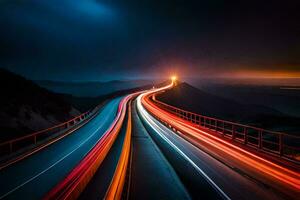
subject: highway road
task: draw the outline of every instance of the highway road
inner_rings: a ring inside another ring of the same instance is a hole
[[[159,143],[161,148],[165,150],[167,158],[169,159],[173,166],[177,168],[178,174],[180,174],[183,179],[186,179],[184,183],[189,184],[192,180],[194,183],[187,187],[190,191],[193,198],[196,199],[202,197],[206,199],[218,199],[223,197],[225,199],[266,199],[272,197],[271,199],[278,199],[276,195],[265,195],[266,188],[248,179],[212,157],[183,138],[176,134],[170,129],[150,115],[147,111],[141,109],[141,114],[146,122],[153,129],[152,136],[156,138],[156,142]],[[194,180],[197,176],[202,178],[202,180]],[[178,159],[178,157],[182,157],[182,159]],[[190,177],[187,176],[191,173]]]
[[[86,200],[100,199],[104,199],[106,193],[110,185],[114,175],[118,161],[120,157],[122,149],[122,146],[124,142],[125,135],[127,128],[127,124],[123,123],[122,127],[118,135],[109,152],[101,164],[97,171],[93,177],[87,185],[83,192],[80,194],[79,199]],[[126,122],[128,118],[128,113],[125,118],[124,122]]]
[[[40,199],[76,166],[95,145],[108,128],[109,128],[116,116],[121,98],[115,98],[106,104],[98,114],[97,116],[75,132],[27,158],[16,163],[15,164],[1,170],[0,179],[1,184],[0,189],[0,199],[24,199],[24,197],[32,199]]]
[[[46,196],[46,199],[67,198],[92,199],[119,198],[134,199],[234,199],[240,200],[255,199],[296,199],[300,194],[299,173],[278,165],[246,151],[210,134],[209,130],[201,129],[195,125],[171,114],[155,105],[150,99],[152,94],[165,90],[173,86],[173,83],[164,87],[113,99],[108,102],[95,117],[73,133],[24,159],[17,162],[1,170],[0,177],[0,199],[40,199]],[[139,94],[132,104],[131,102]]]
[[[129,191],[128,198],[129,199],[190,199],[188,192],[180,180],[175,171],[171,165],[167,160],[161,151],[152,139],[144,126],[142,121],[139,116],[137,112],[136,105],[136,100],[132,107],[133,130],[132,137],[132,156],[130,165],[129,170],[130,178],[128,191]]]
[[[182,167],[184,163],[177,158],[182,157],[202,178],[224,199],[296,199],[299,195],[299,191],[296,186],[299,186],[299,173],[283,168],[258,157],[234,148],[234,146],[226,147],[209,140],[208,133],[197,129],[182,119],[176,119],[171,115],[156,107],[147,103],[146,92],[138,98],[138,109],[143,119],[152,130],[152,135],[160,145],[161,149],[165,149],[165,154],[168,159],[179,175],[182,174],[181,178],[190,192],[193,198],[200,198],[199,195],[207,194],[208,188],[202,187],[201,184],[189,184],[193,178],[188,179],[188,173],[193,170],[185,170],[188,166]],[[163,124],[152,116],[153,113],[168,125]],[[152,113],[150,115],[144,107],[145,104]],[[204,199],[215,199],[218,197],[210,196]],[[281,177],[287,177],[283,181]],[[270,175],[270,170],[274,173]],[[256,166],[252,166],[255,162]]]
[[[225,193],[217,186],[215,188],[215,185],[190,158],[177,146],[167,136],[174,136],[175,134],[149,114],[143,107],[141,101],[142,96],[139,96],[137,100],[137,106],[140,116],[152,137],[156,143],[164,153],[166,157],[170,162],[177,172],[190,194],[192,198],[200,198],[199,194],[202,195],[202,198],[209,199],[229,199]]]

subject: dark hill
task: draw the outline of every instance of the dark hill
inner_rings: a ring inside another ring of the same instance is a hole
[[[276,130],[286,130],[300,129],[298,124],[299,118],[291,117],[284,114],[274,109],[265,106],[244,104],[236,102],[236,101],[224,98],[205,92],[194,87],[186,83],[179,83],[176,87],[158,96],[157,99],[180,108],[204,115],[232,121],[239,122]],[[292,129],[289,127],[293,127]]]
[[[1,91],[0,106],[0,141],[26,134],[36,131],[67,120],[81,113],[75,109],[63,99],[62,95],[56,94],[38,86],[35,83],[20,76],[0,68],[0,87]]]

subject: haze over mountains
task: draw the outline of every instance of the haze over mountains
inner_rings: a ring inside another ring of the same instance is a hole
[[[231,99],[241,103],[261,105],[264,106],[271,107],[287,115],[295,116],[296,117],[300,117],[300,89],[288,89],[291,87],[273,86],[240,86],[218,85],[207,86],[202,89],[208,92],[222,97]],[[291,88],[297,88],[296,86]]]
[[[68,120],[97,105],[106,99],[118,95],[124,95],[138,90],[147,89],[151,87],[159,81],[138,80],[99,82],[68,82],[46,81],[32,81],[0,68],[1,91],[0,106],[0,141],[37,131]],[[157,98],[173,105],[201,114],[258,126],[271,129],[296,133],[300,131],[300,95],[298,90],[292,91],[279,89],[281,88],[277,86],[268,87],[246,86],[230,86],[223,84],[216,85],[216,84],[201,85],[201,90],[194,87],[186,83],[182,83],[173,89],[166,92]]]
[[[127,80],[123,81],[119,80],[113,80],[115,81],[101,82],[95,82],[97,81],[89,82],[71,82],[49,81],[35,81],[38,85],[54,92],[68,94],[78,97],[95,97],[109,94],[118,91],[139,87],[147,85],[154,85],[154,84],[159,82],[160,81],[142,80]]]
[[[194,80],[190,80],[189,83],[206,92],[212,94],[239,102],[245,104],[252,104],[265,106],[270,107],[291,116],[300,117],[300,78],[291,78],[289,79],[250,79],[252,80],[230,79],[208,80],[202,79]]]
[[[21,76],[0,68],[1,93],[0,104],[0,141],[6,140],[32,133],[32,132],[44,129],[68,120],[94,107],[108,98],[118,95],[123,95],[142,89],[148,89],[152,87],[153,82],[140,80],[130,81],[91,82],[82,82],[78,83],[72,82],[36,81],[27,80]]]
[[[215,94],[209,93],[194,87],[186,83],[181,83],[174,88],[158,96],[157,99],[172,105],[197,113],[204,115],[246,124],[279,131],[284,131],[292,133],[298,133],[300,129],[300,123],[299,125],[300,118],[288,115],[274,108],[272,104],[266,105],[252,103],[251,100],[244,99],[244,102],[235,100],[231,98],[226,98],[219,94],[223,94],[227,92],[218,89],[219,93],[215,90]],[[252,95],[255,91],[251,91],[245,90],[244,94]],[[264,96],[256,95],[255,98],[264,98]]]

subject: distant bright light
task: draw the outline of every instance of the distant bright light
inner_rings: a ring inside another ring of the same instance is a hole
[[[176,76],[172,76],[171,79],[173,82],[177,80],[177,77]]]

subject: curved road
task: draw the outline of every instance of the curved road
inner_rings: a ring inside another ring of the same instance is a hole
[[[93,147],[112,123],[116,115],[119,103],[121,98],[116,98],[107,103],[97,115],[96,117],[70,135],[25,159],[0,171],[1,172],[0,177],[0,199],[22,199],[26,198],[35,199],[40,199],[76,166],[80,161]]]
[[[157,134],[152,137],[157,137],[156,141],[161,140],[165,141],[160,145],[163,149],[162,145],[169,145],[172,152],[167,155],[167,157],[175,168],[177,166],[178,171],[183,170],[184,172],[179,173],[186,177],[188,172],[185,169],[180,168],[180,165],[189,165],[188,171],[194,170],[194,175],[202,177],[203,181],[202,184],[195,182],[198,186],[189,187],[191,194],[194,199],[201,198],[201,196],[206,199],[218,199],[222,197],[226,199],[279,199],[278,194],[274,193],[266,187],[240,174],[212,157],[173,132],[173,131],[144,111],[142,111],[146,121],[153,130],[154,130],[152,134]],[[175,157],[183,157],[182,161]],[[214,197],[213,193],[218,194],[219,192],[220,196],[216,195]],[[213,194],[211,195],[207,196],[209,192]],[[186,181],[185,184],[189,184]]]
[[[186,139],[186,135],[159,121],[150,114],[144,107],[141,99],[147,95],[144,93],[138,97],[138,110],[142,119],[150,131],[152,136],[167,158],[174,168],[189,192],[193,199],[197,199],[201,198],[208,199],[279,199],[296,199],[298,193],[294,191],[285,191],[279,190],[271,185],[265,183],[251,177],[238,168],[230,166],[203,150],[204,146],[196,146],[188,140]],[[257,171],[258,175],[261,172]]]
[[[143,123],[137,111],[136,106],[136,100],[133,104],[132,113],[133,124],[132,143],[132,155],[130,169],[130,178],[128,192],[128,199],[187,199],[191,199],[186,189],[180,180],[178,176],[175,171],[171,165],[167,160],[159,148],[152,139],[149,133]]]
[[[123,198],[132,199],[239,199],[294,199],[298,195],[283,193],[270,185],[251,177],[241,169],[224,162],[211,154],[199,141],[169,126],[172,122],[164,124],[155,117],[156,113],[147,105],[143,105],[143,97],[155,92],[166,89],[172,85],[142,93],[133,104],[132,113],[133,128],[132,137],[131,161],[127,170],[126,181],[123,190]],[[0,199],[40,199],[67,176],[78,165],[103,137],[104,133],[110,128],[116,117],[122,97],[109,101],[94,118],[73,133],[40,151],[0,171]],[[127,125],[119,121],[121,130],[103,162],[81,194],[80,199],[100,199],[104,197],[116,171],[118,162],[122,151]],[[226,158],[226,155],[214,150],[214,153]],[[126,118],[131,117],[130,113],[126,114]]]

